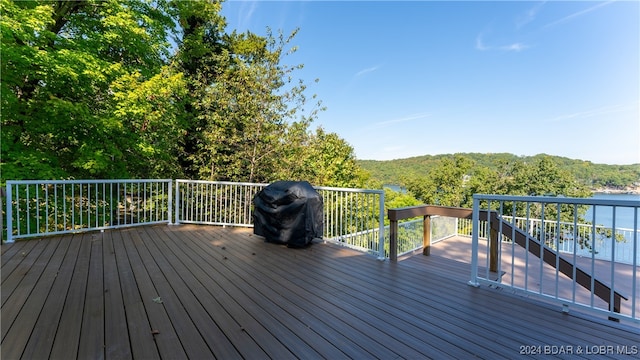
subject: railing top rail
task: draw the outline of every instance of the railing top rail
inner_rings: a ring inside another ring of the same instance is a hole
[[[67,180],[7,180],[5,185],[23,185],[46,184],[93,184],[116,183],[140,183],[163,182],[172,182],[172,179],[90,179],[83,180],[81,179],[71,179]],[[268,183],[258,183],[222,181],[192,180],[182,179],[177,179],[176,182],[181,183],[215,184],[241,186],[268,186]],[[347,188],[314,186],[315,189],[320,190],[365,193],[380,194],[384,194],[384,190],[367,189]]]
[[[397,208],[388,210],[388,218],[392,221],[396,221],[421,216],[432,216],[437,215],[449,217],[464,218],[471,218],[472,213],[472,209],[455,207],[451,207],[432,205],[419,205],[409,207]]]
[[[198,180],[178,179],[174,180],[179,183],[185,183],[208,184],[213,184],[228,185],[251,186],[266,186],[270,184],[265,183],[257,183],[243,182],[221,181]]]
[[[564,197],[542,196],[517,196],[503,195],[481,194],[473,194],[474,199],[485,200],[510,201],[533,202],[543,203],[568,204],[591,205],[614,206],[633,207],[640,207],[640,195],[638,200],[622,200],[602,199],[586,198]]]
[[[199,180],[177,179],[176,182],[181,183],[213,184],[229,185],[252,186],[268,186],[268,183],[255,183],[243,182],[217,181]],[[363,193],[380,194],[384,194],[384,190],[370,189],[348,188],[333,187],[319,186],[313,186],[315,190],[338,191],[344,192]]]
[[[347,188],[333,187],[317,186],[313,186],[315,190],[320,190],[335,191],[361,193],[380,194],[384,194],[384,190],[369,189]]]
[[[162,182],[172,182],[172,179],[115,179],[83,180],[79,180],[73,179],[75,180],[7,180],[6,183],[8,185],[21,185],[44,184],[92,184],[115,183],[139,183]]]

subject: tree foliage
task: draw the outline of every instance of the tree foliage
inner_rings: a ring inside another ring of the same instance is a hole
[[[403,184],[409,191],[425,203],[448,206],[472,207],[472,194],[481,193],[519,195],[531,195],[584,197],[590,194],[587,188],[576,180],[570,173],[558,167],[550,157],[543,157],[532,163],[528,163],[520,161],[504,162],[496,169],[492,169],[485,166],[475,164],[473,160],[461,155],[456,155],[452,157],[440,159],[425,178],[413,177],[405,178]]]
[[[149,78],[160,71],[164,58],[167,54],[167,31],[171,29],[172,20],[149,3],[135,1],[37,2],[32,1],[16,2],[1,0],[3,17],[0,23],[2,34],[2,156],[3,178],[52,178],[80,176],[101,177],[114,177],[126,174],[126,156],[137,148],[126,148],[120,132],[123,128],[114,113],[114,83],[136,74]]]
[[[462,156],[456,156],[452,158],[444,158],[438,161],[438,163],[429,173],[427,177],[423,178],[407,178],[404,184],[408,190],[425,203],[429,204],[447,206],[462,206],[465,201],[464,185],[466,181],[466,177],[472,165],[470,160]]]
[[[640,186],[640,164],[628,165],[617,165],[597,164],[587,161],[571,159],[563,157],[541,154],[534,156],[521,156],[505,153],[490,153],[486,154],[474,153],[462,153],[458,154],[428,155],[409,158],[384,161],[366,160],[358,160],[358,164],[364,169],[371,173],[371,177],[386,184],[400,184],[403,177],[426,177],[432,168],[436,167],[441,159],[458,155],[463,156],[474,162],[476,168],[485,167],[493,171],[500,171],[504,164],[522,163],[530,164],[547,157],[561,169],[571,174],[577,181],[593,190],[604,188],[624,189],[629,186]]]
[[[128,1],[114,0],[76,1],[1,1],[1,33],[2,179],[110,178],[125,177],[185,177],[202,179],[264,182],[282,179],[304,179],[318,185],[351,185],[363,182],[352,148],[335,134],[310,127],[323,105],[313,96],[308,96],[305,82],[294,77],[302,65],[287,65],[286,56],[297,49],[292,44],[297,31],[287,35],[267,31],[265,36],[227,31],[224,17],[220,13],[223,3],[216,1]]]

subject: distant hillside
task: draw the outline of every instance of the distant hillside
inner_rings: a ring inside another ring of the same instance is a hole
[[[628,165],[618,165],[596,164],[589,161],[578,160],[555,156],[550,156],[561,168],[570,172],[581,182],[589,186],[592,190],[605,189],[618,189],[622,190],[640,186],[640,164]],[[442,155],[427,155],[402,159],[384,161],[370,160],[358,160],[358,164],[372,175],[372,178],[387,184],[400,184],[403,177],[425,177],[437,161],[444,157],[452,157],[454,154],[444,154]],[[519,156],[508,153],[491,153],[487,154],[475,153],[462,153],[462,155],[472,160],[478,165],[494,169],[501,162],[523,161],[528,162],[534,161],[538,158],[550,155],[542,154],[531,156]]]

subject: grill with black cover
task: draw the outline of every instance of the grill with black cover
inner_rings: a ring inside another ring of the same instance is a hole
[[[254,226],[254,234],[262,236],[269,242],[285,244],[291,247],[304,247],[308,245],[316,238],[323,238],[323,200],[320,194],[306,181],[277,181],[267,186],[256,195],[253,200],[254,208],[253,214]]]

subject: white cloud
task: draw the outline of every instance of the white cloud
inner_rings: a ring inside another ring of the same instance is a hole
[[[367,73],[373,72],[379,69],[381,67],[379,66],[372,66],[374,67],[366,68],[356,73],[355,76],[358,77]]]
[[[417,113],[419,114],[414,114],[406,116],[407,117],[398,118],[390,120],[378,122],[373,124],[373,126],[377,128],[384,127],[394,124],[406,122],[425,118],[432,116],[428,113]]]
[[[513,51],[518,52],[526,49],[530,47],[530,46],[527,45],[522,43],[513,43],[513,44],[502,46],[499,48],[506,51]]]
[[[522,16],[517,18],[516,21],[516,27],[519,29],[532,22],[535,20],[537,15],[540,11],[547,1],[542,1],[531,8]]]
[[[546,120],[546,122],[558,122],[567,120],[588,118],[608,114],[622,112],[630,109],[632,107],[628,105],[618,104],[620,105],[614,105],[608,106],[567,114],[560,115],[550,119]]]
[[[543,28],[546,28],[561,24],[572,20],[578,17],[586,14],[596,10],[602,7],[611,4],[617,0],[610,0],[608,1],[599,3],[586,9],[579,11],[552,22],[545,25]]]
[[[476,45],[475,47],[477,50],[484,51],[491,49],[484,45],[483,39],[483,35],[481,32],[476,38]]]
[[[258,1],[242,1],[238,13],[239,14],[238,27],[242,29],[250,27],[252,17],[258,5]]]
[[[526,49],[532,47],[520,42],[513,43],[508,45],[492,46],[486,45],[483,40],[484,34],[480,33],[476,38],[476,44],[475,48],[480,51],[488,51],[493,50],[510,51],[519,52]]]

